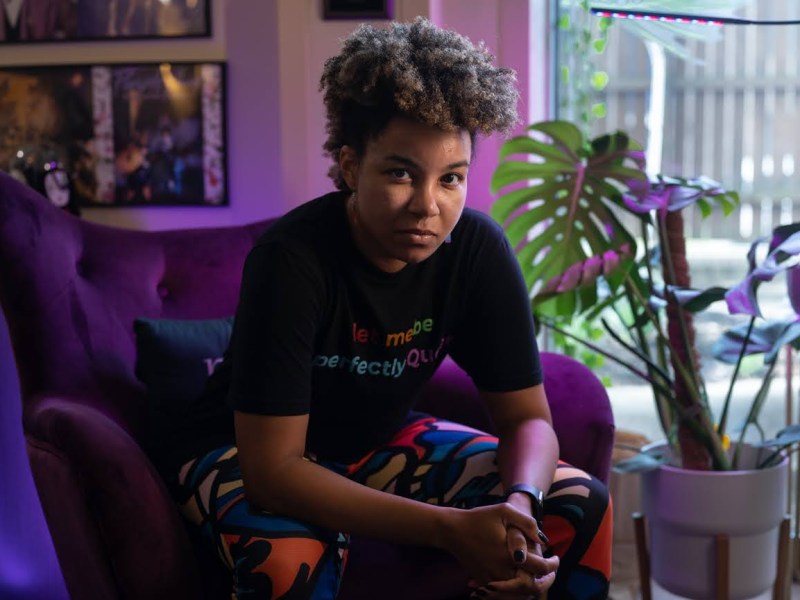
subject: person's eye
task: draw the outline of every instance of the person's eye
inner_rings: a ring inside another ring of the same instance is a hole
[[[462,183],[465,178],[462,174],[453,172],[454,173],[449,173],[442,177],[442,181],[445,185],[452,186],[456,186]]]
[[[405,181],[410,180],[411,176],[407,169],[400,168],[389,169],[388,173],[393,179],[401,181]]]

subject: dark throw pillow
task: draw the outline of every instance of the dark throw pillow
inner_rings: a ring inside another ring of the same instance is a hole
[[[135,375],[146,386],[149,400],[149,428],[147,444],[148,452],[157,464],[160,447],[166,442],[189,412],[193,403],[200,397],[209,376],[222,359],[232,333],[233,317],[217,319],[191,320],[138,318],[133,324],[136,342],[136,356]]]

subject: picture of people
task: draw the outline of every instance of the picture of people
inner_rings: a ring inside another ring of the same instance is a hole
[[[0,167],[43,193],[53,191],[46,188],[46,175],[59,171],[58,182],[76,206],[169,205],[226,205],[225,138],[223,109],[224,67],[223,63],[148,63],[127,65],[65,66],[0,69]]]
[[[204,184],[203,88],[203,78],[200,64],[163,64],[120,68],[115,70],[113,76],[114,163],[116,180],[116,201],[121,204],[132,203],[173,204],[192,203],[194,199],[203,197]]]
[[[210,36],[210,21],[209,0],[4,0],[0,9],[0,42],[10,43],[123,38],[179,37]]]

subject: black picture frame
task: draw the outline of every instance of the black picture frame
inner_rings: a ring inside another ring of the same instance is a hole
[[[168,206],[227,206],[226,63],[219,61],[134,62],[130,63],[17,67],[0,67],[0,167],[42,192],[45,174],[55,168],[67,171],[71,195],[80,207]]]
[[[327,20],[336,19],[393,19],[393,0],[323,0],[323,18]]]
[[[136,0],[49,0],[45,3],[38,0],[9,0],[0,4],[0,44],[12,44],[143,39],[211,37],[211,0],[172,0],[168,2]]]

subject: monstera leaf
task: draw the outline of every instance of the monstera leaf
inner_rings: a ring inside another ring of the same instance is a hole
[[[636,255],[636,241],[617,217],[623,196],[634,182],[647,184],[642,148],[621,131],[588,141],[576,126],[566,121],[547,121],[532,125],[527,130],[546,136],[546,142],[528,135],[515,137],[504,143],[500,151],[500,162],[492,177],[492,193],[503,191],[491,208],[492,217],[503,225],[511,243],[515,247],[532,299],[532,306],[539,314],[551,316],[570,316],[586,310],[595,304],[598,298],[598,278],[602,275],[608,281],[610,275],[622,269],[631,269]]]

